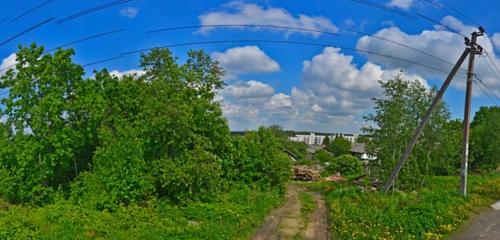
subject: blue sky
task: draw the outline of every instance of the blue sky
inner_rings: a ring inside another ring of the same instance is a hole
[[[0,47],[0,60],[3,68],[14,62],[17,44],[26,45],[35,42],[50,48],[88,36],[120,29],[125,31],[69,46],[76,50],[75,62],[85,64],[116,56],[123,52],[145,48],[186,42],[222,40],[253,39],[299,41],[366,50],[426,64],[448,71],[451,67],[414,51],[365,35],[353,34],[345,29],[353,29],[407,44],[426,51],[450,62],[455,62],[464,47],[461,36],[419,18],[412,19],[348,0],[320,1],[252,1],[136,0],[94,12],[58,25],[57,20],[89,8],[113,1],[77,0],[69,1],[55,0],[14,21],[15,17],[45,1],[2,1],[4,7],[0,11],[0,28],[0,42],[46,19],[54,17],[53,21],[13,40]],[[380,96],[377,80],[386,80],[402,68],[408,78],[417,80],[429,86],[441,84],[445,74],[402,62],[332,47],[307,46],[263,43],[225,43],[178,47],[171,49],[182,61],[188,49],[203,49],[221,63],[228,73],[225,78],[227,88],[218,95],[223,101],[223,110],[233,130],[253,129],[260,125],[279,124],[288,129],[334,132],[357,132],[365,124],[361,117],[371,111],[372,105],[370,98]],[[424,14],[464,34],[470,34],[474,25],[467,17],[471,17],[487,29],[489,35],[480,41],[499,67],[500,59],[493,53],[500,50],[500,24],[494,19],[500,4],[492,1],[434,0],[435,6],[424,0],[370,0],[392,9],[410,14]],[[339,33],[339,36],[306,32],[298,32],[260,28],[245,28],[189,29],[148,34],[144,31],[162,28],[201,24],[265,24],[306,28]],[[107,68],[118,74],[133,72],[140,74],[138,53],[116,60],[90,66],[86,70],[90,77],[93,69]],[[465,80],[457,78],[445,97],[454,117],[461,118],[463,110]],[[479,58],[477,69],[490,94],[500,96],[500,81],[483,60]],[[481,92],[475,91],[472,110],[476,110],[481,106],[494,103]]]

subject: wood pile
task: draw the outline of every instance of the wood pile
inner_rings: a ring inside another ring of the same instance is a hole
[[[301,165],[296,165],[298,166],[294,166],[293,171],[294,169],[294,180],[305,181],[316,181],[320,179],[320,175],[318,170],[313,169],[307,166]]]

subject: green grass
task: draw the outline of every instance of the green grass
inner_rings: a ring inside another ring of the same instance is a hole
[[[168,204],[160,201],[152,202],[147,206],[122,206],[113,212],[92,210],[64,201],[42,207],[33,207],[8,204],[0,200],[0,239],[153,239],[247,239],[260,225],[267,214],[281,203],[283,197],[277,192],[261,192],[253,190],[244,189],[235,191],[222,195],[216,201],[208,203],[195,202],[182,207]]]
[[[301,204],[301,216],[306,222],[310,215],[315,209],[314,197],[310,194],[312,193],[305,192],[301,192],[299,193],[299,197]]]
[[[397,192],[392,195],[388,195],[378,192],[366,192],[359,188],[348,184],[324,183],[314,184],[311,188],[319,189],[325,194],[327,203],[330,210],[330,220],[332,235],[337,239],[444,239],[457,229],[467,219],[476,211],[500,199],[500,175],[482,177],[476,176],[470,177],[468,198],[463,198],[458,193],[459,177],[435,177],[430,180],[428,187],[418,192],[405,193]]]

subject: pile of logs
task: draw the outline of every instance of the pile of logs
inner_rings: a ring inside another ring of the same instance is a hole
[[[298,166],[294,166],[293,171],[294,169],[294,180],[307,181],[317,181],[320,177],[319,171],[311,168],[307,166],[301,165],[296,165]]]

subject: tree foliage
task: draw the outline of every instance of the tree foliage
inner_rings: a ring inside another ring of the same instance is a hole
[[[0,195],[14,202],[47,203],[59,192],[66,196],[70,195],[74,201],[100,209],[110,208],[119,204],[137,203],[155,197],[167,199],[176,202],[208,199],[219,191],[226,190],[235,182],[258,184],[264,187],[281,188],[288,179],[290,168],[289,159],[282,152],[282,143],[274,130],[264,129],[250,133],[242,138],[232,137],[218,101],[214,100],[217,91],[223,89],[222,68],[202,51],[190,51],[183,64],[166,49],[155,49],[141,56],[141,64],[144,74],[118,77],[111,74],[106,70],[95,71],[92,78],[86,78],[82,67],[72,62],[73,50],[59,50],[52,55],[44,53],[44,49],[33,44],[29,47],[21,47],[17,55],[18,62],[15,70],[9,70],[1,79],[0,87],[9,90],[9,96],[1,101],[5,106],[1,113],[4,122],[0,124]]]
[[[327,166],[326,169],[329,173],[339,173],[346,176],[353,175],[359,175],[363,173],[364,172],[363,163],[356,157],[349,154],[345,154],[334,158]]]
[[[490,172],[500,166],[500,107],[482,107],[476,114],[471,124],[472,128],[471,135],[471,168],[476,171],[483,172]]]
[[[248,184],[266,185],[280,187],[283,191],[284,183],[290,178],[291,172],[291,160],[283,151],[283,145],[273,129],[269,129],[261,127],[257,132],[250,132],[241,138],[235,140],[235,146],[238,150],[234,158],[232,169],[236,173],[232,174],[237,176],[235,180]]]
[[[350,142],[346,139],[342,137],[334,137],[336,138],[332,141],[331,142],[328,148],[335,156],[339,156],[345,154],[349,154],[351,150],[351,142]]]
[[[424,114],[430,105],[435,93],[434,89],[429,91],[418,81],[406,80],[401,73],[386,82],[380,81],[384,93],[383,97],[373,99],[375,106],[374,112],[364,118],[375,125],[363,130],[374,139],[369,145],[370,154],[378,158],[374,171],[377,176],[385,180],[393,169],[404,151],[413,133]],[[420,137],[418,142],[408,160],[398,176],[397,187],[406,188],[413,188],[420,187],[425,183],[426,177],[431,174],[456,172],[457,168],[453,168],[460,159],[455,159],[460,153],[456,146],[458,139],[456,123],[450,123],[450,114],[445,103],[441,102],[433,113],[429,122]]]

